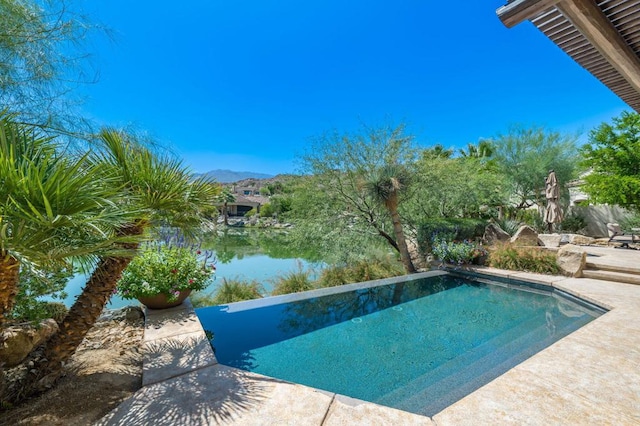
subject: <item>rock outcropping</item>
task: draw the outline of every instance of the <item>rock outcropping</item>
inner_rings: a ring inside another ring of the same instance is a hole
[[[557,262],[563,274],[578,278],[582,276],[582,272],[586,266],[586,254],[585,250],[578,246],[571,244],[567,244],[560,248],[557,253]]]
[[[25,324],[10,326],[3,330],[0,335],[0,363],[4,364],[4,367],[14,367],[24,360],[33,348],[45,341],[59,329],[58,324],[52,319],[46,319],[37,325]]]
[[[510,240],[511,243],[518,246],[538,246],[538,234],[534,229],[526,225],[522,225]]]

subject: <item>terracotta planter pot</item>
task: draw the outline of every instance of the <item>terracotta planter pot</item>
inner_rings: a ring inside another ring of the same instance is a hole
[[[164,294],[160,294],[155,296],[145,297],[141,297],[137,299],[148,308],[151,309],[164,309],[174,307],[179,305],[190,295],[192,290],[182,290],[177,299],[172,301],[168,301],[168,297]]]

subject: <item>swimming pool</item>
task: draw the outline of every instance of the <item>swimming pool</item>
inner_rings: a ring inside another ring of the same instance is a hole
[[[204,328],[212,332],[216,356],[222,364],[404,410],[430,416],[495,378],[519,363],[602,314],[604,310],[544,286],[510,281],[491,281],[481,278],[435,271],[412,276],[346,286],[196,310]]]

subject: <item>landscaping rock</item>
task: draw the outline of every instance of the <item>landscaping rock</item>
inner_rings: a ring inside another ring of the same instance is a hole
[[[570,244],[579,245],[588,245],[592,244],[595,240],[595,239],[590,237],[578,234],[569,234],[569,242]]]
[[[582,272],[586,265],[586,252],[581,247],[571,244],[567,244],[559,249],[557,253],[557,262],[563,274],[577,278],[582,276]]]
[[[545,247],[550,248],[555,248],[560,246],[561,238],[562,240],[562,235],[558,234],[539,234],[538,237],[539,243],[542,243]]]
[[[0,364],[4,363],[4,367],[8,368],[18,365],[21,361],[25,359],[32,349],[43,342],[56,332],[58,331],[58,324],[52,319],[46,319],[36,326],[30,324],[26,324],[11,326],[2,331],[0,338]]]
[[[490,223],[485,229],[483,240],[488,244],[493,244],[496,242],[504,242],[509,241],[510,235],[501,228],[498,224],[494,223]]]
[[[521,226],[513,237],[511,237],[510,242],[515,245],[520,246],[538,246],[538,235],[536,231],[532,228],[526,225]]]

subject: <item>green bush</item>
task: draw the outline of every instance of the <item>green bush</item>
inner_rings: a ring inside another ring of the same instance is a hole
[[[542,249],[517,247],[509,244],[496,246],[489,254],[488,262],[489,266],[501,269],[514,270],[555,275],[560,272],[555,253]]]
[[[256,208],[252,208],[251,210],[247,211],[243,216],[248,218],[253,216],[257,214],[257,212]]]
[[[440,218],[436,219],[429,219],[421,223],[418,227],[417,232],[417,236],[419,248],[424,255],[432,252],[432,241],[435,236],[439,236],[449,241],[455,241],[472,240],[482,237],[487,223],[485,220],[473,219],[449,219]]]
[[[481,245],[474,242],[467,241],[459,242],[452,242],[438,236],[436,236],[432,243],[432,252],[434,256],[443,262],[457,264],[468,264],[476,262],[480,258],[486,255],[487,252]]]
[[[211,282],[215,273],[215,266],[212,262],[212,253],[206,250],[204,256],[199,250],[196,252],[187,247],[174,246],[161,243],[149,243],[129,264],[122,274],[117,286],[116,292],[124,299],[132,299],[153,296],[160,294],[165,294],[170,302],[179,296],[179,292],[190,289],[196,291],[206,288]]]
[[[31,322],[36,323],[48,318],[54,318],[57,322],[60,315],[65,316],[67,311],[63,304],[55,302],[47,302],[39,300],[42,296],[46,296],[56,299],[62,299],[66,297],[64,290],[68,281],[73,275],[71,271],[63,268],[55,271],[35,271],[21,270],[19,292],[16,297],[15,304],[8,317],[19,322]],[[61,315],[62,310],[60,306],[65,310]]]
[[[527,209],[525,210],[519,210],[516,216],[516,220],[518,220],[529,226],[539,233],[543,233],[547,231],[549,225],[545,222],[543,217],[537,209]]]
[[[314,289],[315,287],[314,282],[310,279],[311,274],[309,271],[305,271],[300,268],[299,270],[290,272],[284,276],[277,279],[274,284],[274,288],[271,295],[280,295],[300,292]]]
[[[566,216],[560,224],[558,224],[558,230],[565,232],[581,234],[585,232],[587,225],[586,219],[582,216],[578,214],[571,214]]]
[[[496,224],[503,230],[511,236],[515,235],[518,230],[522,225],[522,222],[515,219],[510,219],[505,218],[496,220]]]
[[[201,293],[196,293],[189,298],[195,308],[217,305],[220,305],[247,300],[262,298],[264,291],[261,285],[255,281],[246,282],[239,279],[229,279],[223,278],[222,284],[214,291],[210,295],[205,295]]]
[[[359,260],[346,265],[336,265],[325,268],[316,283],[317,287],[329,287],[358,282],[387,278],[405,274],[401,263],[397,261],[395,256],[388,255],[384,256],[379,255],[366,259]]]
[[[629,230],[629,231],[633,228],[640,228],[640,213],[635,213],[631,216],[629,216],[620,221],[620,224],[623,230]]]
[[[259,212],[260,217],[271,217],[275,214],[273,206],[269,203],[264,203],[260,208],[260,214]]]

